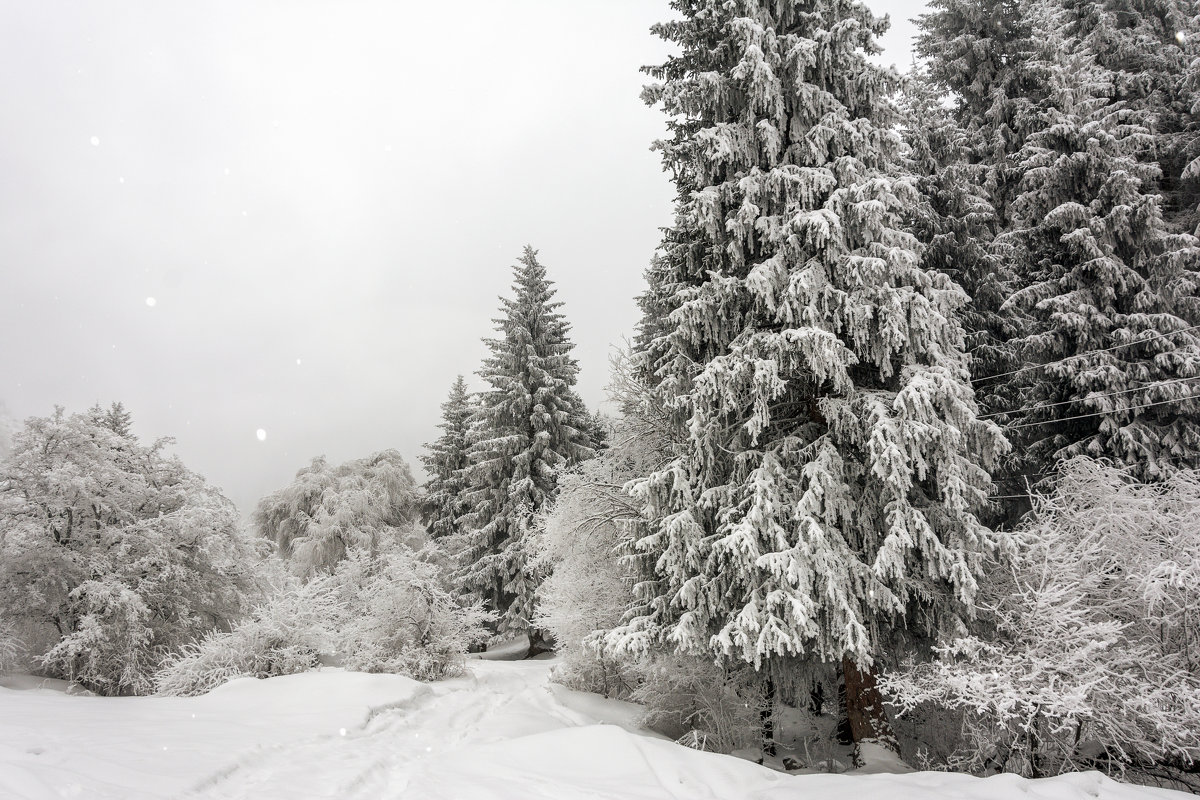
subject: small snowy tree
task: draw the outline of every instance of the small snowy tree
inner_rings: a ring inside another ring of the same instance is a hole
[[[489,634],[486,625],[495,616],[484,610],[480,602],[462,603],[444,584],[440,570],[403,546],[372,560],[360,552],[340,564],[334,577],[340,604],[349,611],[334,640],[347,668],[369,672],[390,672],[403,674],[418,680],[435,680],[462,673],[465,654],[471,646],[487,638]]]
[[[608,446],[592,458],[561,475],[558,494],[541,519],[535,549],[549,576],[539,589],[535,623],[552,634],[562,663],[555,670],[556,679],[574,688],[616,696],[624,695],[639,679],[643,669],[629,658],[621,658],[602,646],[602,635],[617,627],[632,604],[635,569],[630,545],[642,534],[641,505],[625,490],[628,482],[663,465],[675,449],[661,409],[636,373],[627,351],[613,357],[609,396],[621,413],[604,436]]]
[[[924,266],[908,215],[919,202],[915,178],[901,168],[897,111],[888,98],[897,88],[897,76],[869,60],[886,25],[858,2],[681,1],[672,4],[683,18],[654,28],[682,52],[649,72],[661,82],[646,89],[646,100],[664,105],[673,137],[658,144],[679,189],[675,225],[665,238],[646,297],[644,371],[686,438],[683,452],[633,488],[652,529],[636,545],[650,567],[637,588],[638,606],[608,641],[631,653],[662,645],[772,670],[798,658],[840,663],[846,675],[850,721],[857,741],[889,737],[871,670],[893,631],[933,632],[971,604],[982,559],[998,542],[976,517],[991,487],[987,470],[1004,443],[996,427],[978,420],[959,317],[966,296],[946,275]]]
[[[464,379],[460,374],[452,386],[447,401],[442,404],[442,421],[438,427],[444,432],[436,441],[426,446],[427,454],[420,457],[430,477],[424,486],[425,496],[422,512],[422,519],[431,537],[436,540],[460,533],[458,521],[466,511],[464,492],[466,488],[465,470],[469,464],[469,418],[473,410]]]
[[[559,496],[541,523],[537,538],[538,559],[544,560],[549,577],[540,585],[534,623],[551,634],[562,662],[556,669],[556,679],[573,688],[601,693],[605,696],[622,696],[627,682],[621,664],[608,657],[590,641],[594,635],[618,626],[632,599],[632,583],[618,557],[623,542],[622,521],[638,520],[638,508],[621,489],[622,479],[615,474],[614,463],[603,455],[584,463],[579,472],[568,472],[561,477]]]
[[[530,246],[514,268],[514,299],[502,299],[502,317],[494,321],[502,337],[485,341],[490,351],[479,373],[489,386],[480,396],[480,407],[471,419],[472,435],[471,464],[466,473],[468,513],[463,517],[461,584],[499,614],[500,634],[530,632],[535,593],[543,576],[537,568],[529,540],[535,516],[555,494],[559,472],[592,454],[593,444],[588,434],[592,423],[583,404],[573,389],[579,368],[570,353],[574,346],[568,338],[569,326],[553,298],[556,290]]]
[[[304,583],[293,577],[282,585],[269,599],[255,607],[227,631],[213,630],[199,640],[185,645],[166,659],[154,677],[155,692],[163,695],[190,696],[204,694],[233,679],[247,677],[261,679],[305,672],[318,666],[321,652],[326,649],[340,622],[348,616],[346,608],[340,604],[333,577],[321,576]]]
[[[886,677],[883,687],[906,710],[932,702],[964,713],[964,740],[949,764],[979,772],[1007,770],[1035,777],[1075,769],[1097,769],[1142,780],[1188,780],[1200,758],[1200,661],[1196,652],[1200,622],[1195,616],[1200,590],[1200,472],[1179,470],[1160,484],[1143,484],[1131,479],[1128,471],[1081,457],[1065,464],[1052,494],[1039,497],[1029,523],[1017,534],[1021,545],[1012,561],[995,564],[980,593],[981,633],[953,638],[937,649],[938,659]]]
[[[51,418],[31,418],[16,436],[13,453],[0,466],[0,614],[30,632],[31,654],[50,675],[73,679],[102,694],[142,693],[150,688],[150,679],[166,652],[238,617],[258,591],[254,568],[262,553],[245,533],[233,504],[176,458],[165,455],[168,439],[145,446],[129,433],[121,434],[90,414],[67,415],[59,408]]]
[[[293,483],[261,499],[254,514],[254,523],[260,535],[274,542],[283,558],[290,563],[298,575],[305,576],[331,572],[355,548],[377,553],[390,548],[394,541],[408,536],[418,513],[418,497],[416,483],[405,460],[395,450],[385,450],[366,458],[353,460],[332,468],[323,457],[315,458],[309,466],[299,471]]]

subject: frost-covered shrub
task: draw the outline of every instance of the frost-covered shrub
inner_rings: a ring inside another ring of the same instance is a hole
[[[761,678],[748,666],[725,669],[704,658],[675,655],[664,655],[644,660],[639,669],[639,684],[630,699],[646,706],[643,725],[677,739],[687,738],[692,747],[726,753],[758,744],[761,733],[763,698]]]
[[[478,603],[464,605],[444,586],[437,565],[422,560],[405,547],[372,560],[362,553],[353,554],[340,564],[332,579],[345,614],[335,639],[346,668],[363,671],[398,673],[420,680],[435,680],[462,672],[464,656],[472,644],[485,640],[490,635],[486,624],[494,617]]]
[[[1196,657],[1200,625],[1195,609],[1200,608],[1200,474],[1182,471],[1163,483],[1148,485],[1132,481],[1124,471],[1082,457],[1066,463],[1053,494],[1039,499],[1029,521],[1019,533],[1020,549],[1012,563],[996,564],[979,597],[982,633],[961,636],[937,648],[937,659],[886,677],[883,687],[904,710],[935,703],[963,713],[962,742],[946,765],[978,772],[1006,770],[1034,776],[1090,767],[1141,779],[1180,778],[1200,761],[1200,658]]]
[[[304,584],[294,582],[286,586],[268,602],[257,607],[229,631],[211,631],[202,640],[184,646],[180,652],[169,658],[154,678],[158,694],[188,696],[203,694],[232,679],[242,677],[265,678],[304,672],[317,666],[320,653],[325,649],[345,611],[338,603],[332,579],[325,578]]]
[[[0,465],[0,613],[27,635],[31,659],[52,676],[76,681],[103,695],[146,692],[163,657],[181,645],[236,620],[259,594],[255,568],[264,552],[244,531],[236,509],[225,497],[165,451],[169,439],[144,446],[129,430],[129,414],[116,404],[107,413],[100,409],[68,416],[60,408],[49,418],[30,418],[14,438],[12,452]]]
[[[602,647],[603,634],[619,625],[633,600],[633,567],[629,562],[629,545],[638,536],[641,524],[640,506],[624,489],[627,482],[662,463],[673,449],[666,436],[662,408],[652,399],[645,385],[635,378],[629,357],[620,354],[613,360],[610,399],[619,405],[623,416],[606,430],[608,447],[560,478],[558,496],[539,521],[539,533],[535,540],[539,563],[549,575],[539,589],[535,622],[553,635],[561,662],[555,669],[555,680],[573,688],[615,696],[626,696],[636,682],[636,661]]]
[[[25,648],[19,637],[15,626],[0,616],[0,674],[14,670],[20,665]]]
[[[227,632],[213,632],[198,642],[184,647],[155,677],[158,693],[173,695],[199,695],[239,676],[265,678],[315,669],[322,653],[336,654],[347,669],[370,672],[393,672],[428,681],[458,673],[470,643],[486,638],[489,616],[477,605],[463,606],[442,582],[443,569],[402,544],[391,552],[373,557],[365,551],[350,550],[334,572],[302,582],[292,579],[279,593]]]
[[[37,661],[50,674],[67,676],[100,694],[145,694],[151,689],[153,671],[158,665],[161,647],[153,646],[152,612],[145,599],[118,579],[84,581],[68,595],[70,612],[75,620],[74,628]]]
[[[332,572],[351,550],[386,551],[409,530],[418,513],[418,491],[409,466],[396,450],[386,450],[367,457],[332,466],[322,457],[315,458],[309,466],[300,470],[291,484],[263,498],[254,512],[254,524],[259,534],[275,543],[281,556],[300,577]]]
[[[555,680],[577,689],[615,696],[626,695],[630,685],[629,666],[607,655],[593,643],[593,636],[616,626],[631,603],[632,583],[620,558],[623,520],[637,519],[637,509],[620,488],[621,480],[614,454],[607,451],[560,478],[560,494],[541,522],[537,543],[540,560],[547,565],[550,575],[540,587],[535,623],[553,635],[561,662],[555,669]]]

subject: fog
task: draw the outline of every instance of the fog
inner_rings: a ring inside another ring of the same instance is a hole
[[[440,405],[456,374],[475,371],[513,263],[527,242],[538,249],[573,325],[582,396],[592,408],[603,400],[611,349],[632,331],[643,272],[669,219],[672,188],[649,145],[663,130],[663,115],[640,102],[641,65],[660,62],[670,50],[647,30],[671,11],[661,0],[470,0],[454,4],[392,2],[30,3],[0,1],[0,229],[0,398],[17,418],[122,401],[143,438],[173,436],[183,461],[222,487],[244,512],[317,454],[339,461],[394,447],[414,465],[423,443],[435,438]],[[872,4],[894,19],[882,61],[907,66],[916,1]]]

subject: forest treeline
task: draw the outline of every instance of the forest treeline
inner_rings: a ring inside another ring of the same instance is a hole
[[[813,735],[804,766],[834,768],[837,742],[862,759],[889,748],[915,765],[1036,776],[1090,768],[1139,781],[1200,790],[1200,141],[1200,13],[1185,0],[934,0],[919,21],[918,65],[904,77],[874,61],[886,23],[859,1],[674,0],[675,18],[653,28],[677,53],[653,68],[643,98],[667,115],[667,135],[655,145],[677,190],[674,218],[648,268],[634,340],[612,363],[612,417],[590,412],[578,396],[568,319],[535,249],[520,255],[476,384],[458,377],[442,407],[441,433],[421,456],[429,478],[422,487],[393,450],[334,467],[319,458],[257,507],[251,536],[222,497],[156,444],[139,443],[121,406],[26,421],[0,470],[0,662],[23,662],[105,693],[204,691],[232,676],[285,674],[327,662],[434,678],[455,673],[468,649],[517,636],[560,654],[560,682],[645,704],[648,723],[706,750],[772,749],[781,707],[807,717]]]

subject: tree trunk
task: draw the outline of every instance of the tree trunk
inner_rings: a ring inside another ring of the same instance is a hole
[[[846,693],[846,713],[851,734],[856,750],[856,761],[860,759],[859,747],[866,742],[872,742],[898,753],[899,748],[887,717],[882,696],[878,689],[875,674],[870,668],[863,670],[848,656],[843,656],[843,665]]]
[[[761,725],[762,755],[766,757],[776,755],[774,723],[774,711],[776,696],[776,690],[773,680],[768,676],[765,681],[763,692],[763,706],[760,712]]]
[[[844,673],[839,673],[837,680],[837,701],[838,723],[836,729],[836,741],[842,745],[852,745],[855,741],[850,726],[847,708],[847,699],[846,682]]]
[[[553,643],[541,629],[529,628],[527,632],[530,646],[526,658],[531,658],[540,654],[553,652]]]
[[[824,685],[819,681],[815,681],[810,688],[809,697],[809,711],[812,716],[817,717],[824,715],[825,694]]]

